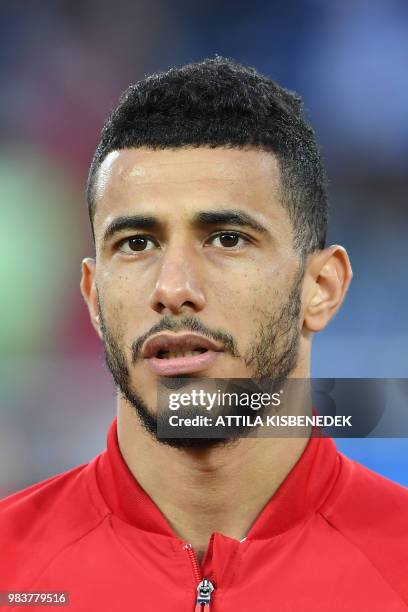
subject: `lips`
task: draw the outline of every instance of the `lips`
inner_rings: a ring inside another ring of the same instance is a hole
[[[179,374],[186,374],[195,372],[206,369],[216,361],[222,349],[219,345],[209,339],[197,334],[190,333],[188,334],[160,334],[149,339],[145,344],[142,351],[142,355],[147,362],[151,370],[155,373],[162,376],[175,376]]]

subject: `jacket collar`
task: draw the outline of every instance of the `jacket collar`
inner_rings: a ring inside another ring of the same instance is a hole
[[[333,440],[326,437],[311,437],[308,442],[301,456],[286,478],[258,516],[247,535],[247,539],[266,539],[283,532],[304,521],[321,507],[331,490],[339,473],[340,459]],[[120,451],[117,435],[117,422],[115,417],[109,429],[107,439],[107,451],[101,454],[97,466],[97,479],[99,488],[110,510],[120,518],[140,529],[171,537],[177,537],[161,511],[141,487],[128,468]]]

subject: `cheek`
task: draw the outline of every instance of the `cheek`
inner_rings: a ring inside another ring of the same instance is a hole
[[[135,289],[134,284],[130,282],[127,277],[121,276],[114,279],[110,277],[109,282],[105,282],[102,288],[104,304],[104,314],[106,325],[114,336],[126,354],[130,359],[130,345],[142,334],[149,330],[154,321],[150,318],[146,294],[140,291],[140,287]]]
[[[242,274],[237,283],[233,286],[225,280],[218,289],[213,288],[213,305],[209,304],[209,312],[216,312],[216,321],[232,335],[236,341],[241,352],[252,342],[254,337],[258,332],[260,324],[264,324],[265,320],[272,316],[277,307],[279,296],[278,290],[274,287],[277,283],[266,283],[262,277],[254,274],[248,275]]]
[[[227,276],[223,278],[219,284],[218,289],[214,287],[215,300],[220,304],[226,304],[233,311],[240,312],[242,317],[246,313],[251,320],[253,310],[273,310],[278,305],[280,297],[284,292],[285,284],[283,276],[278,269],[269,270],[269,274],[265,274],[265,268],[258,267],[250,272],[242,272],[239,276],[232,278]]]
[[[135,279],[130,278],[130,276],[121,274],[112,274],[106,272],[101,277],[98,283],[98,291],[106,308],[121,316],[121,318],[126,317],[126,313],[131,313],[143,307],[143,301],[141,298],[143,293],[142,289]]]

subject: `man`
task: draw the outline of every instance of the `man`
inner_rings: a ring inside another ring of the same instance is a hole
[[[71,610],[210,611],[403,611],[408,607],[407,491],[342,456],[327,437],[236,438],[232,439],[160,438],[157,429],[157,392],[159,378],[184,377],[260,379],[269,377],[280,381],[309,378],[312,337],[332,319],[344,300],[352,275],[347,252],[338,245],[326,247],[327,201],[324,172],[313,132],[303,118],[300,99],[255,71],[218,58],[149,77],[129,88],[106,123],[90,169],[88,199],[96,256],[83,261],[81,288],[94,326],[104,344],[107,363],[117,386],[117,416],[108,433],[108,449],[89,463],[4,499],[0,507],[0,591],[56,594],[66,592]]]

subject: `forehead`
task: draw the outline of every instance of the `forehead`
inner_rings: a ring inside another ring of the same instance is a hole
[[[103,225],[115,216],[150,211],[167,217],[185,215],[207,208],[215,209],[219,206],[224,208],[230,206],[245,208],[263,216],[283,216],[285,212],[280,204],[280,175],[277,160],[273,154],[255,149],[198,148],[154,150],[141,148],[113,151],[104,160],[97,173],[95,189],[95,227]]]

